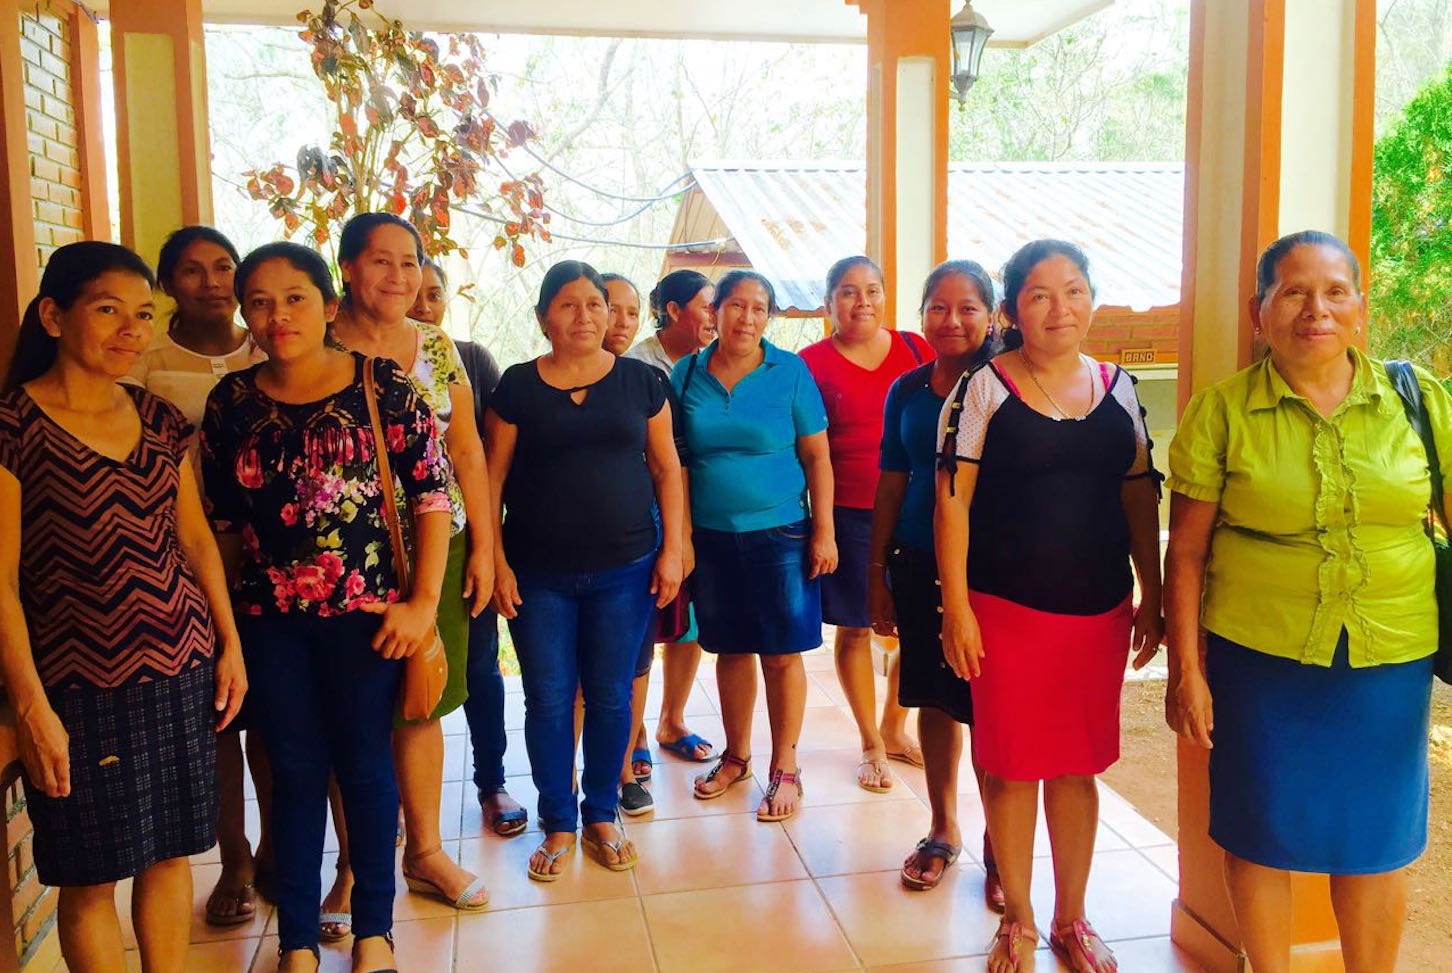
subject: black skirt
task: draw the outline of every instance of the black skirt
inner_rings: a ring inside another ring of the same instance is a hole
[[[893,543],[887,561],[888,578],[894,601],[900,648],[898,703],[905,708],[931,707],[944,712],[959,723],[973,725],[974,719],[970,683],[959,678],[947,664],[943,655],[940,638],[942,618],[941,595],[934,552]]]
[[[34,830],[33,851],[40,882],[50,886],[86,886],[113,882],[137,875],[156,862],[203,852],[214,846],[218,811],[213,663],[209,661],[174,676],[107,689],[93,687],[48,690],[49,699],[70,736],[70,796],[57,799],[47,797],[26,778],[27,805]]]

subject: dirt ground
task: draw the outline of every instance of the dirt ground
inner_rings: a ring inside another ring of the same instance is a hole
[[[1431,793],[1429,845],[1426,854],[1410,868],[1409,914],[1397,968],[1400,973],[1420,973],[1452,967],[1449,952],[1452,948],[1452,686],[1436,682],[1433,696],[1431,743]],[[1177,834],[1175,746],[1163,718],[1163,681],[1127,684],[1122,709],[1122,758],[1104,777],[1105,781],[1159,827],[1173,836]]]

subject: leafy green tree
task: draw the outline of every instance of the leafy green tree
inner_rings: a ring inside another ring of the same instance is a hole
[[[1406,357],[1430,367],[1444,378],[1452,372],[1452,72],[1451,68],[1422,89],[1405,107],[1401,118],[1376,144],[1374,155],[1370,297],[1372,322],[1368,337],[1372,352],[1383,357]]]

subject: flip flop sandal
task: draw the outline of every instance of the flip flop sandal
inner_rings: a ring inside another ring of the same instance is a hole
[[[1116,973],[1118,965],[1112,951],[1085,918],[1078,918],[1063,926],[1052,926],[1049,939],[1051,947],[1075,973]],[[1097,956],[1094,944],[1096,940],[1105,955]]]
[[[352,914],[348,912],[321,912],[319,918],[319,940],[328,943],[335,943],[347,938],[352,932]]]
[[[694,754],[697,748],[704,747],[714,751],[714,745],[697,734],[692,733],[682,737],[670,743],[659,743],[660,748],[686,761],[702,763],[708,762],[714,757],[709,751],[705,757],[698,757]]]
[[[804,798],[804,789],[801,783],[802,772],[800,768],[791,774],[778,769],[772,771],[769,786],[763,799],[762,807],[758,811],[756,817],[759,822],[768,823],[783,821],[792,817],[800,807],[801,802]],[[769,811],[770,805],[782,784],[792,784],[798,791],[798,799],[797,806],[783,814],[774,814]]]
[[[621,872],[633,869],[639,861],[638,852],[634,852],[628,859],[621,854],[625,843],[624,835],[617,841],[606,841],[586,831],[581,837],[580,843],[586,855],[598,864],[613,872]],[[605,856],[605,852],[606,848],[616,856],[614,862]]]
[[[904,751],[891,751],[886,753],[887,759],[901,762],[919,768],[925,768],[925,762],[922,750],[920,746],[915,745]]]
[[[481,878],[475,878],[457,897],[450,899],[443,889],[428,879],[411,875],[404,871],[405,883],[411,892],[427,896],[443,902],[462,912],[479,912],[488,909],[490,903],[487,894],[482,902],[473,902],[479,893],[485,889],[485,881]]]
[[[219,927],[230,927],[250,922],[257,915],[254,884],[250,883],[240,887],[236,892],[229,894],[215,888],[208,899],[205,914],[206,924]],[[213,903],[231,901],[235,910],[229,914],[223,914],[214,910]],[[241,912],[243,905],[251,906],[251,911]]]
[[[750,758],[739,758],[724,751],[715,766],[706,774],[696,778],[693,783],[693,796],[699,800],[712,800],[725,795],[733,786],[751,779]],[[702,785],[714,782],[728,764],[739,768],[739,776],[727,783],[725,787],[715,791],[702,791]]]
[[[857,764],[857,785],[863,789],[875,793],[889,793],[892,789],[890,772],[883,761],[865,757]],[[889,781],[887,785],[868,783],[864,781],[861,769],[865,766],[869,766],[879,780],[884,779]]]
[[[482,789],[478,795],[481,808],[484,812],[486,826],[498,837],[511,837],[526,831],[529,811],[521,807],[511,810],[497,812],[491,815],[484,807],[485,801],[488,797],[507,792],[503,788],[486,794]]]
[[[536,853],[544,856],[546,869],[552,869],[554,863],[574,851],[576,844],[572,843],[555,852],[548,851],[547,847],[542,843],[537,850]],[[563,876],[564,872],[536,871],[532,866],[527,869],[528,877],[535,881],[545,883],[555,882]]]
[[[946,874],[948,868],[954,864],[961,854],[961,846],[955,846],[929,836],[920,840],[915,847],[914,856],[925,869],[932,858],[942,858],[943,864],[936,878],[930,879],[909,875],[906,863],[900,873],[902,885],[911,890],[924,891],[936,888]]]
[[[1014,970],[1018,970],[1020,962],[1025,955],[1032,956],[1038,938],[1037,931],[1031,927],[1027,929],[1021,924],[1017,922],[1010,923],[1006,920],[1002,920],[990,944],[989,956],[996,949],[1001,941],[1006,942],[1006,955]],[[1025,940],[1029,941],[1026,952],[1021,948],[1020,943]]]
[[[631,756],[632,772],[634,772],[634,766],[638,764],[646,764],[647,770],[643,775],[638,773],[634,775],[637,782],[642,784],[650,781],[653,773],[653,761],[651,751],[647,748],[634,748]]]

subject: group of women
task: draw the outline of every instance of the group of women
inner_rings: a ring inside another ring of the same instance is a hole
[[[556,882],[576,848],[608,870],[639,861],[619,817],[651,810],[652,755],[643,720],[654,647],[664,642],[665,687],[655,743],[684,760],[715,763],[692,783],[695,798],[712,801],[752,776],[752,721],[760,667],[772,740],[758,820],[787,820],[806,798],[798,750],[808,686],[801,656],[834,624],[837,671],[861,736],[860,787],[890,791],[893,758],[924,767],[933,816],[900,870],[905,888],[935,889],[963,849],[956,804],[965,724],[985,814],[986,901],[1004,915],[985,962],[992,973],[1029,968],[1039,934],[1030,893],[1040,781],[1054,864],[1049,942],[1076,973],[1118,969],[1084,902],[1098,821],[1097,775],[1118,759],[1118,701],[1127,664],[1144,665],[1168,635],[1170,725],[1211,752],[1211,833],[1227,850],[1227,882],[1251,962],[1270,973],[1289,969],[1289,871],[1329,872],[1349,971],[1392,971],[1406,896],[1401,870],[1426,843],[1428,693],[1437,629],[1426,515],[1429,466],[1386,373],[1354,347],[1366,314],[1354,256],[1333,236],[1298,233],[1266,250],[1250,310],[1267,357],[1191,400],[1170,455],[1172,504],[1167,586],[1160,580],[1158,478],[1132,376],[1082,352],[1095,307],[1089,259],[1072,243],[1041,239],[1018,250],[995,282],[973,261],[945,262],[923,284],[920,334],[888,328],[883,273],[865,256],[842,259],[826,275],[831,336],[795,355],[764,337],[777,302],[769,279],[750,271],[669,274],[647,298],[655,332],[636,344],[643,302],[631,281],[567,260],[546,271],[534,313],[550,351],[502,372],[481,347],[451,341],[439,327],[448,283],[406,221],[363,213],[343,229],[334,271],[311,249],[275,242],[242,257],[215,229],[186,227],[167,241],[156,269],[112,243],[74,243],[51,256],[0,399],[0,664],[16,710],[41,881],[60,886],[61,947],[75,973],[118,970],[123,951],[113,884],[129,876],[143,969],[184,969],[192,855],[220,842],[223,870],[205,910],[217,925],[250,921],[260,894],[276,901],[282,971],[316,971],[319,941],[352,936],[353,973],[396,970],[391,933],[396,840],[408,888],[467,911],[488,908],[488,890],[441,849],[442,716],[465,708],[485,825],[505,838],[525,830],[528,812],[506,793],[497,613],[511,626],[526,700],[525,736],[543,836],[527,865],[530,880]],[[404,660],[440,639],[450,675],[437,709],[422,721],[397,718]],[[724,737],[719,751],[687,726],[683,711],[703,650],[715,656]],[[1417,374],[1440,448],[1452,456],[1452,403],[1434,378]],[[880,717],[871,662],[871,632],[899,640]],[[243,827],[242,726],[263,824],[254,850]],[[320,875],[330,794],[341,853],[326,895]],[[167,327],[153,334],[154,284],[177,304]],[[392,506],[404,507],[402,571],[395,568]]]

